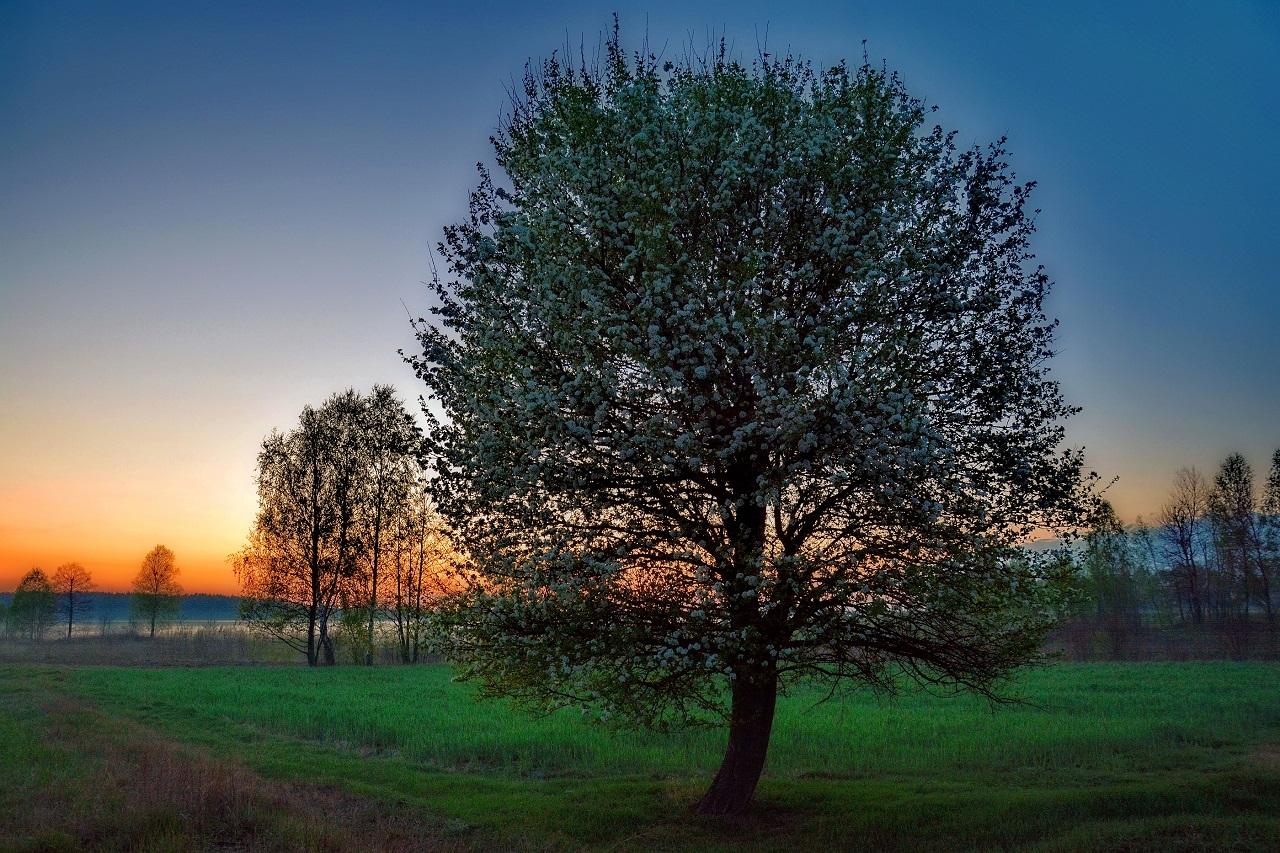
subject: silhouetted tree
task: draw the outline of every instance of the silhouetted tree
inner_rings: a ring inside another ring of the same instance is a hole
[[[367,617],[366,665],[372,665],[375,646],[375,620],[380,611],[379,578],[387,532],[397,515],[410,510],[408,503],[421,471],[421,431],[391,387],[377,384],[366,401],[361,431],[367,467],[364,492],[360,503],[367,544],[368,570],[367,602],[364,607]]]
[[[176,617],[181,607],[183,588],[176,580],[179,571],[173,551],[162,545],[158,545],[145,556],[138,572],[133,581],[130,607],[133,618],[147,624],[149,628],[149,636],[154,637],[158,623],[162,623]]]
[[[7,615],[8,630],[32,640],[43,638],[56,620],[57,601],[51,581],[41,569],[33,568],[17,584]]]
[[[354,391],[332,395],[320,409],[305,406],[295,429],[285,435],[274,431],[263,443],[258,459],[258,516],[246,547],[231,558],[242,590],[241,617],[306,654],[309,666],[334,662],[327,628],[343,581],[353,565],[354,492],[351,471],[352,440],[346,433],[354,418]]]
[[[421,323],[417,369],[441,409],[437,502],[480,576],[452,615],[451,654],[483,690],[535,708],[588,705],[610,722],[654,727],[723,717],[730,728],[725,760],[698,810],[738,814],[748,805],[764,765],[778,691],[799,678],[892,685],[902,676],[989,693],[1014,669],[1037,659],[1061,581],[1057,562],[1018,557],[1013,548],[1032,528],[1076,520],[1081,457],[1058,452],[1068,408],[1047,372],[1053,326],[1041,309],[1049,282],[1032,261],[1026,185],[1015,184],[1002,145],[960,152],[893,75],[868,66],[817,73],[798,61],[763,59],[751,70],[721,55],[660,66],[652,57],[628,62],[614,35],[599,74],[550,61],[529,75],[494,143],[510,185],[500,190],[485,173],[472,198],[470,221],[448,229],[442,251],[457,281],[436,280],[439,326]]]
[[[329,623],[345,609],[345,632],[350,639],[357,608],[368,631],[360,644],[369,663],[372,658],[373,623],[378,603],[377,587],[385,529],[420,469],[418,429],[388,386],[376,386],[370,397],[351,390],[332,395],[319,409],[304,408],[297,427],[287,434],[274,433],[264,441],[258,464],[259,513],[246,547],[231,558],[243,590],[242,617],[307,655],[310,665],[336,663]]]
[[[438,602],[446,595],[458,590],[460,569],[457,556],[421,484],[410,496],[393,521],[391,544],[392,590],[387,610],[395,629],[399,654],[403,663],[418,663],[426,641],[430,621]]]
[[[53,591],[58,598],[58,611],[65,618],[67,627],[67,639],[71,637],[75,619],[85,617],[91,610],[91,601],[87,595],[95,586],[87,569],[78,563],[70,562],[60,566],[55,570],[52,580]]]
[[[1263,544],[1259,526],[1252,468],[1242,454],[1232,453],[1223,461],[1209,498],[1209,513],[1213,528],[1218,567],[1232,614],[1248,620],[1252,601],[1262,604],[1268,620],[1274,620],[1267,572],[1263,565]]]
[[[1205,518],[1208,507],[1208,489],[1201,474],[1194,467],[1179,469],[1175,474],[1175,479],[1169,499],[1159,513],[1160,537],[1166,547],[1166,555],[1176,581],[1176,589],[1180,597],[1185,599],[1194,624],[1202,624],[1205,619],[1209,587],[1207,556],[1205,552],[1208,525]]]
[[[1260,565],[1269,602],[1274,588],[1274,581],[1280,573],[1280,448],[1273,453],[1267,480],[1264,486],[1260,510],[1260,524],[1263,555]],[[1274,608],[1268,611],[1269,617],[1274,613]]]
[[[1129,544],[1129,553],[1135,568],[1139,596],[1156,616],[1161,627],[1170,627],[1174,622],[1173,609],[1179,606],[1178,600],[1172,589],[1173,578],[1162,558],[1157,539],[1157,532],[1139,515],[1128,536]]]
[[[1111,656],[1119,655],[1131,634],[1141,626],[1139,581],[1135,564],[1131,554],[1128,536],[1110,503],[1104,500],[1100,502],[1094,514],[1090,529],[1086,535],[1080,560],[1091,596],[1096,624],[1107,632],[1111,645]]]

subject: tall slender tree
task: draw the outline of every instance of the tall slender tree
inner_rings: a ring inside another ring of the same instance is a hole
[[[1173,609],[1181,606],[1177,596],[1166,594],[1166,582],[1170,576],[1162,560],[1156,532],[1142,517],[1138,516],[1128,537],[1130,554],[1140,580],[1140,591],[1143,601],[1157,617],[1160,625],[1168,629],[1174,622]]]
[[[456,554],[421,483],[410,495],[393,522],[391,563],[392,569],[390,598],[387,609],[395,630],[400,658],[404,664],[419,662],[427,636],[429,624],[438,603],[445,596],[458,590],[461,571]]]
[[[1263,488],[1259,519],[1261,554],[1259,560],[1259,567],[1262,574],[1263,584],[1268,603],[1272,604],[1267,611],[1269,619],[1274,620],[1276,608],[1272,603],[1275,592],[1277,579],[1280,575],[1280,448],[1273,453],[1266,482]]]
[[[297,427],[285,435],[274,431],[263,443],[258,466],[259,512],[246,546],[231,558],[243,590],[242,617],[306,654],[311,665],[336,663],[332,636],[341,611],[347,638],[357,637],[368,650],[357,657],[372,663],[373,629],[379,606],[378,586],[387,529],[419,476],[420,431],[389,386],[376,386],[368,396],[351,389],[331,396],[320,408],[304,407]]]
[[[396,516],[410,510],[411,495],[418,481],[422,437],[420,428],[389,385],[375,385],[371,394],[365,401],[363,422],[361,428],[366,465],[365,490],[361,504],[368,550],[368,619],[365,664],[372,665],[375,645],[375,621],[380,611],[379,582],[387,531]]]
[[[1193,467],[1178,469],[1169,499],[1163,506],[1159,514],[1160,536],[1165,545],[1168,560],[1172,566],[1181,595],[1185,596],[1194,625],[1205,622],[1209,590],[1208,569],[1205,548],[1207,522],[1204,518],[1208,510],[1208,488],[1201,473]]]
[[[1054,325],[1041,310],[1049,284],[1029,251],[1028,185],[1015,182],[1002,144],[960,152],[894,75],[869,66],[816,73],[800,61],[764,57],[749,69],[722,53],[664,64],[644,55],[629,61],[614,35],[598,71],[550,60],[529,73],[494,144],[504,186],[483,173],[466,222],[447,230],[442,252],[455,279],[437,281],[438,323],[418,325],[423,351],[415,366],[448,421],[438,425],[436,497],[480,579],[452,613],[452,655],[485,692],[538,708],[580,704],[622,725],[662,726],[723,718],[730,731],[724,761],[698,810],[739,814],[750,801],[765,762],[778,691],[801,677],[894,686],[902,676],[994,694],[1003,677],[1037,658],[1066,568],[1013,551],[1032,528],[1078,521],[1081,456],[1058,452],[1069,408],[1046,373]]]
[[[352,392],[332,396],[321,408],[304,407],[297,426],[287,434],[273,432],[263,443],[259,456],[257,477],[259,512],[246,546],[231,558],[242,589],[242,617],[304,653],[310,666],[334,662],[328,629],[343,581],[352,564],[354,516],[351,464],[343,456],[350,451],[350,438],[343,433],[351,421]]]
[[[1230,593],[1231,611],[1248,621],[1252,603],[1260,603],[1268,620],[1274,622],[1268,574],[1263,566],[1263,547],[1252,467],[1241,453],[1232,453],[1224,460],[1214,482],[1209,501],[1210,518],[1213,526],[1215,550],[1218,556],[1218,569]]]

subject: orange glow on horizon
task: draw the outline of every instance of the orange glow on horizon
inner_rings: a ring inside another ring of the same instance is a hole
[[[158,544],[165,544],[176,553],[179,572],[177,579],[186,594],[240,595],[239,587],[224,554],[217,555],[181,548],[176,537],[166,542],[154,542],[125,551],[118,545],[89,548],[41,547],[14,548],[7,540],[0,556],[0,592],[12,592],[23,575],[37,566],[50,575],[57,566],[67,562],[79,562],[89,571],[95,584],[95,591],[129,593],[144,556]]]
[[[77,490],[62,491],[61,484],[51,487],[37,487],[0,494],[0,592],[12,592],[23,575],[36,566],[50,574],[62,563],[77,561],[88,569],[99,592],[129,592],[145,555],[160,543],[174,551],[180,572],[177,578],[185,592],[237,596],[241,591],[227,557],[243,548],[255,507],[252,493],[245,494],[238,512],[225,514],[216,527],[208,521],[197,524],[176,505],[161,507],[130,489],[122,490],[133,494],[99,494],[97,499],[77,499]],[[1158,504],[1164,495],[1152,495],[1145,503]],[[135,506],[134,514],[124,510],[130,497]]]
[[[213,417],[192,427],[181,442],[168,430],[141,424],[130,433],[103,429],[86,432],[72,419],[16,419],[0,423],[0,443],[9,453],[0,460],[0,592],[11,592],[25,573],[38,566],[49,573],[65,562],[79,562],[89,570],[99,591],[128,592],[145,555],[160,543],[174,551],[180,572],[178,579],[187,593],[238,595],[240,590],[227,557],[243,548],[258,508],[253,480],[257,446],[271,423],[289,424],[296,400],[274,401],[277,409],[260,415],[255,424],[230,426]],[[1163,465],[1167,473],[1125,478],[1105,493],[1124,522],[1132,523],[1140,513],[1150,521],[1166,498],[1175,468],[1187,461],[1170,457]],[[1120,468],[1119,462],[1102,459],[1100,469]],[[1263,461],[1254,459],[1256,473]]]
[[[252,489],[202,488],[189,484],[165,487],[151,485],[160,478],[83,477],[78,482],[67,473],[0,488],[0,592],[11,592],[25,573],[38,566],[50,574],[60,564],[75,561],[88,569],[99,592],[129,592],[145,555],[160,543],[175,552],[179,582],[186,593],[239,595],[239,589],[226,556],[242,547],[256,508]]]

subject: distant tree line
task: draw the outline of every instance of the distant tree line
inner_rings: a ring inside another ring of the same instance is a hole
[[[428,495],[423,434],[390,386],[377,386],[367,395],[351,389],[331,396],[319,407],[305,406],[294,429],[265,438],[258,459],[259,512],[245,546],[230,558],[242,588],[240,618],[299,651],[311,666],[336,665],[342,657],[370,665],[381,648],[405,663],[417,662],[431,645],[428,630],[434,608],[453,588],[459,560]],[[1192,467],[1178,470],[1167,501],[1153,519],[1125,527],[1108,501],[1099,501],[1088,529],[1072,551],[1078,593],[1057,636],[1073,657],[1112,658],[1169,654],[1158,645],[1179,637],[1185,648],[1173,656],[1246,655],[1279,651],[1275,629],[1280,603],[1280,449],[1261,484],[1242,454],[1229,455],[1211,480]]]
[[[34,640],[44,639],[54,626],[65,627],[65,638],[71,639],[76,623],[82,623],[92,615],[96,585],[89,570],[79,563],[69,562],[58,567],[51,577],[38,567],[32,569],[21,578],[6,608],[0,613],[6,633],[10,636]],[[157,628],[176,618],[184,592],[175,579],[179,572],[173,552],[158,544],[145,558],[132,584],[133,591],[130,597],[130,619],[135,625],[144,626],[153,638]]]
[[[230,558],[242,589],[241,615],[248,623],[305,654],[309,666],[337,664],[336,640],[340,639],[355,661],[372,664],[383,634],[388,635],[400,661],[416,663],[425,651],[427,623],[435,599],[445,592],[453,553],[427,497],[422,432],[391,387],[378,385],[367,395],[351,389],[333,395],[317,408],[305,406],[295,427],[287,433],[274,432],[263,441],[258,458],[257,479],[259,511],[245,547]]]
[[[1233,656],[1276,652],[1275,628],[1280,610],[1280,452],[1274,452],[1267,478],[1259,484],[1248,461],[1238,452],[1226,457],[1211,481],[1195,468],[1178,469],[1168,499],[1151,522],[1141,518],[1126,530],[1109,504],[1103,501],[1075,557],[1081,584],[1081,595],[1066,634],[1075,638],[1076,652],[1093,656],[1120,656],[1138,654],[1137,641],[1158,629],[1187,637],[1210,636],[1222,639],[1221,651]],[[1266,647],[1258,647],[1259,638],[1266,638]]]

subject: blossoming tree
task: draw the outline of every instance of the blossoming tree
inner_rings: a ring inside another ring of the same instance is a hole
[[[483,172],[468,221],[447,229],[435,320],[416,324],[423,351],[411,359],[444,417],[434,427],[438,501],[477,573],[473,589],[451,610],[451,654],[486,693],[537,709],[581,705],[614,724],[656,727],[725,720],[730,733],[724,763],[698,807],[703,813],[738,814],[749,804],[765,763],[777,694],[802,678],[890,687],[904,678],[991,693],[1014,668],[1037,659],[1060,579],[1056,563],[1017,557],[1014,546],[1034,528],[1070,522],[1080,506],[1080,455],[1059,450],[1068,407],[1047,374],[1054,325],[1041,310],[1049,283],[1029,252],[1028,186],[1014,182],[1002,145],[959,151],[893,74],[867,66],[821,72],[790,58],[743,65],[721,54],[666,64],[624,54],[614,35],[599,69],[552,60],[529,72],[494,142],[503,182]]]

